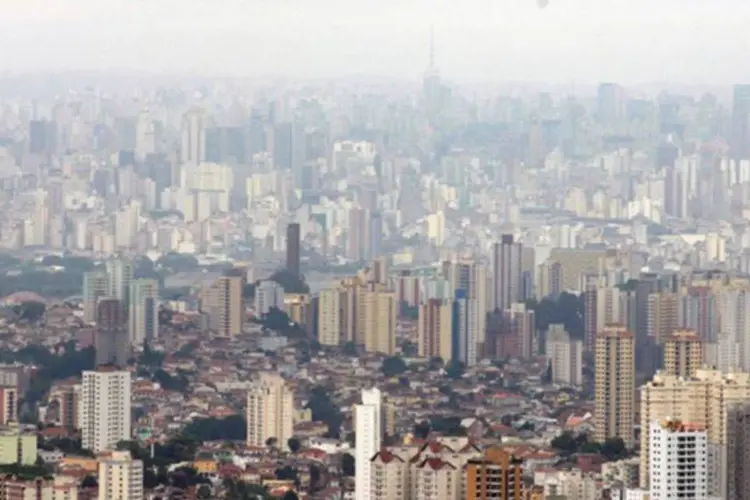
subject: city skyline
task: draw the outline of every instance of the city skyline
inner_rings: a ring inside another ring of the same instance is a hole
[[[738,64],[750,50],[750,41],[742,29],[743,14],[750,14],[750,6],[740,2],[724,0],[727,9],[693,0],[661,2],[610,0],[571,0],[551,3],[542,9],[532,0],[522,2],[473,0],[459,4],[440,0],[415,0],[404,3],[386,2],[377,11],[348,8],[338,0],[317,1],[314,8],[296,1],[278,2],[195,2],[179,5],[170,0],[140,2],[75,0],[62,7],[46,0],[38,0],[6,8],[0,24],[7,42],[0,50],[7,71],[20,72],[46,70],[124,70],[171,74],[195,74],[225,76],[341,77],[347,75],[387,76],[412,80],[418,78],[428,63],[429,28],[434,25],[438,68],[451,80],[577,82],[617,81],[628,84],[655,82],[722,84],[750,80],[750,72]]]

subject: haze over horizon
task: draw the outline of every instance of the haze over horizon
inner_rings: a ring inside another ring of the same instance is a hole
[[[461,80],[541,81],[553,83],[615,81],[624,83],[669,82],[700,84],[728,84],[750,80],[750,69],[741,64],[750,52],[750,37],[742,22],[750,16],[750,4],[738,1],[662,0],[655,5],[647,0],[553,0],[542,10],[535,0],[469,0],[457,3],[444,0],[381,0],[376,9],[361,1],[321,0],[317,2],[242,0],[178,2],[174,0],[137,1],[119,0],[70,0],[62,5],[51,0],[31,0],[21,3],[6,0],[0,20],[2,69],[10,72],[125,69],[159,73],[215,74],[225,76],[252,76],[331,77],[355,74],[389,76],[413,80],[420,77],[428,61],[428,37],[430,24],[435,26],[437,65],[446,79]]]

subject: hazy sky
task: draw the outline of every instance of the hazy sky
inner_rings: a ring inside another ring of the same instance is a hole
[[[21,71],[51,69],[135,69],[148,71],[253,76],[267,75],[306,76],[384,75],[417,80],[427,64],[429,25],[435,26],[438,65],[447,79],[542,81],[562,83],[613,80],[624,82],[730,83],[750,80],[750,3],[746,0],[549,0],[549,6],[541,10],[534,0],[35,0],[0,0],[0,70]]]

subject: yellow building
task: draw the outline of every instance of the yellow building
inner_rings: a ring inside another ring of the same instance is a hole
[[[635,373],[634,354],[634,335],[622,325],[609,325],[597,334],[595,348],[595,437],[598,442],[603,442],[610,438],[620,437],[629,448],[634,444],[633,428],[634,424]]]
[[[233,337],[242,333],[242,328],[244,316],[244,308],[243,295],[244,279],[240,276],[233,275],[229,276],[221,276],[203,291],[201,298],[201,310],[209,316],[209,328],[220,337]]]
[[[285,310],[291,321],[301,325],[307,325],[307,317],[308,311],[311,306],[310,296],[307,294],[285,294],[284,299],[284,304]]]
[[[704,344],[693,329],[682,329],[673,331],[671,335],[667,337],[664,343],[664,374],[673,375],[686,378],[694,375],[703,365],[704,349]]]
[[[398,306],[394,292],[381,290],[375,287],[369,287],[358,292],[357,330],[360,334],[367,352],[377,352],[391,356],[395,351],[395,346]]]
[[[707,427],[709,446],[715,449],[709,474],[714,484],[709,486],[716,496],[723,497],[726,485],[723,479],[727,466],[726,459],[721,451],[731,437],[727,431],[727,414],[734,405],[750,401],[750,373],[734,373],[724,374],[718,370],[698,369],[693,377],[686,378],[659,373],[641,389],[641,429],[648,429],[653,422],[668,418],[689,422]],[[641,432],[641,487],[647,487],[649,482],[648,473],[649,432]]]
[[[37,458],[37,438],[36,434],[30,433],[24,433],[18,429],[11,428],[5,430],[0,433],[0,465],[16,464],[27,465],[35,465]]]
[[[343,301],[345,292],[339,287],[335,285],[320,291],[318,299],[318,340],[323,345],[336,346],[342,343],[342,337],[343,327],[342,323],[344,312],[342,309]]]
[[[452,358],[452,344],[453,310],[452,302],[447,300],[431,299],[419,305],[418,332],[418,353],[420,357],[440,357],[446,362]]]

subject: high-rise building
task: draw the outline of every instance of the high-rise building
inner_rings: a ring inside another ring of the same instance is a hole
[[[144,469],[143,462],[132,457],[129,451],[115,451],[100,458],[98,465],[98,478],[99,500],[108,500],[112,499],[125,500],[144,500]]]
[[[300,223],[291,223],[287,225],[286,238],[286,269],[290,272],[296,275],[300,275],[300,246],[301,244]]]
[[[129,305],[129,334],[131,342],[139,344],[145,342],[154,340],[158,338],[159,316],[159,286],[158,281],[151,279],[140,279],[132,281],[129,291],[130,296]]]
[[[493,309],[502,311],[510,308],[511,304],[522,299],[521,294],[522,259],[523,247],[521,243],[514,241],[513,235],[506,234],[501,237],[501,241],[493,245],[492,263],[493,267]]]
[[[524,359],[528,359],[537,354],[536,320],[535,313],[532,309],[528,309],[524,302],[517,302],[512,304],[504,313],[505,321],[508,328],[508,334],[514,339],[517,346],[516,352],[516,356]]]
[[[342,341],[342,319],[343,314],[342,307],[343,292],[340,287],[335,284],[328,288],[324,289],[319,292],[318,303],[318,313],[317,317],[318,325],[318,340],[322,345],[333,346],[339,345]]]
[[[131,263],[122,259],[111,259],[106,262],[106,272],[108,279],[108,291],[107,296],[121,300],[127,309],[129,307],[129,300],[130,296],[129,292],[131,283],[133,280],[133,267]]]
[[[389,355],[393,354],[395,350],[398,306],[394,292],[383,290],[374,285],[370,285],[357,293],[358,302],[357,307],[357,329],[360,334],[367,352],[377,352]]]
[[[14,422],[19,422],[19,393],[17,385],[8,385],[0,387],[0,425],[6,426]]]
[[[130,359],[131,343],[127,328],[127,319],[126,310],[123,302],[115,298],[102,298],[98,300],[97,308],[95,342],[96,354],[96,366],[109,365],[125,367]]]
[[[686,423],[678,420],[653,421],[650,427],[649,474],[651,479],[649,500],[669,500],[681,498],[692,499],[708,499],[708,451],[707,434],[705,426]]]
[[[562,324],[551,324],[548,329],[546,341],[546,352],[549,359],[551,374],[553,383],[566,386],[579,387],[583,385],[582,367],[583,342],[579,340],[573,340]]]
[[[673,330],[671,335],[666,338],[664,342],[664,355],[663,370],[665,374],[687,378],[691,377],[703,366],[704,352],[704,344],[694,331],[689,329]]]
[[[91,323],[96,322],[98,302],[100,298],[108,296],[109,292],[109,279],[107,273],[100,271],[85,272],[83,278],[83,298],[84,320],[87,323]]]
[[[263,280],[256,286],[254,304],[255,314],[262,316],[268,314],[272,308],[283,311],[285,307],[285,293],[283,287],[275,281],[271,280]]]
[[[655,344],[660,345],[671,335],[674,330],[678,328],[679,321],[678,306],[679,303],[677,294],[666,291],[653,293],[648,296],[647,329],[648,336],[653,340]]]
[[[95,371],[83,371],[80,422],[83,448],[97,453],[102,451],[114,449],[118,442],[131,439],[131,375],[129,371],[123,371],[111,366],[100,366]]]
[[[489,299],[488,275],[486,266],[473,261],[443,261],[442,266],[442,276],[449,283],[450,291],[450,297],[433,297],[437,298],[454,298],[458,290],[464,290],[466,299],[475,301],[475,306],[471,307],[476,317],[471,321],[475,325],[475,341],[477,345],[476,349],[481,352],[484,348],[486,328],[486,312],[493,309],[493,305]]]
[[[466,486],[466,500],[486,500],[490,499],[511,500],[520,500],[525,498],[524,491],[523,466],[522,460],[513,456],[510,452],[497,447],[487,449],[483,458],[469,460],[465,468]]]
[[[205,115],[202,110],[194,109],[185,114],[182,121],[181,138],[181,150],[180,161],[184,164],[199,164],[206,161],[206,135],[207,121]]]
[[[244,314],[243,292],[244,282],[243,278],[239,276],[220,276],[208,288],[203,291],[201,299],[201,311],[208,315],[210,329],[220,337],[233,337],[242,333]]]
[[[259,379],[252,387],[248,393],[247,406],[247,446],[264,447],[269,439],[275,439],[279,447],[285,447],[288,440],[293,434],[294,392],[280,375],[272,373],[261,373]]]
[[[628,447],[632,447],[634,439],[633,429],[634,425],[635,372],[634,357],[634,335],[622,325],[608,325],[597,335],[595,353],[595,437],[598,442],[603,442],[610,438],[620,437]]]
[[[731,405],[728,411],[727,422],[727,498],[742,500],[750,500],[750,403],[745,402]]]
[[[732,407],[750,401],[750,374],[739,372],[724,374],[716,370],[699,369],[693,377],[683,378],[671,375],[657,374],[652,381],[642,387],[640,409],[642,429],[648,428],[652,422],[668,418],[672,418],[704,426],[708,434],[709,456],[708,462],[709,494],[723,498],[727,498],[728,477],[727,470],[731,470],[727,445],[735,437],[729,434],[728,416]],[[641,463],[640,480],[642,489],[649,487],[649,433],[644,431],[641,435]]]
[[[376,455],[380,448],[382,436],[382,399],[381,392],[376,388],[362,390],[362,403],[355,406],[355,463],[364,464],[364,466],[355,468],[355,500],[370,500],[372,496],[372,468],[368,466],[372,458]]]
[[[731,154],[734,159],[746,159],[750,158],[750,85],[746,84],[739,84],[734,86],[732,116],[731,147]]]
[[[453,309],[452,301],[436,299],[430,299],[419,306],[418,329],[418,352],[420,357],[438,357],[447,362],[455,357],[452,351]]]
[[[479,337],[479,316],[485,317],[485,314],[478,311],[479,307],[478,300],[469,298],[468,293],[463,289],[457,289],[454,295],[454,299],[452,303],[452,344],[451,348],[453,360],[462,363],[466,366],[472,366],[476,364],[478,355]]]

